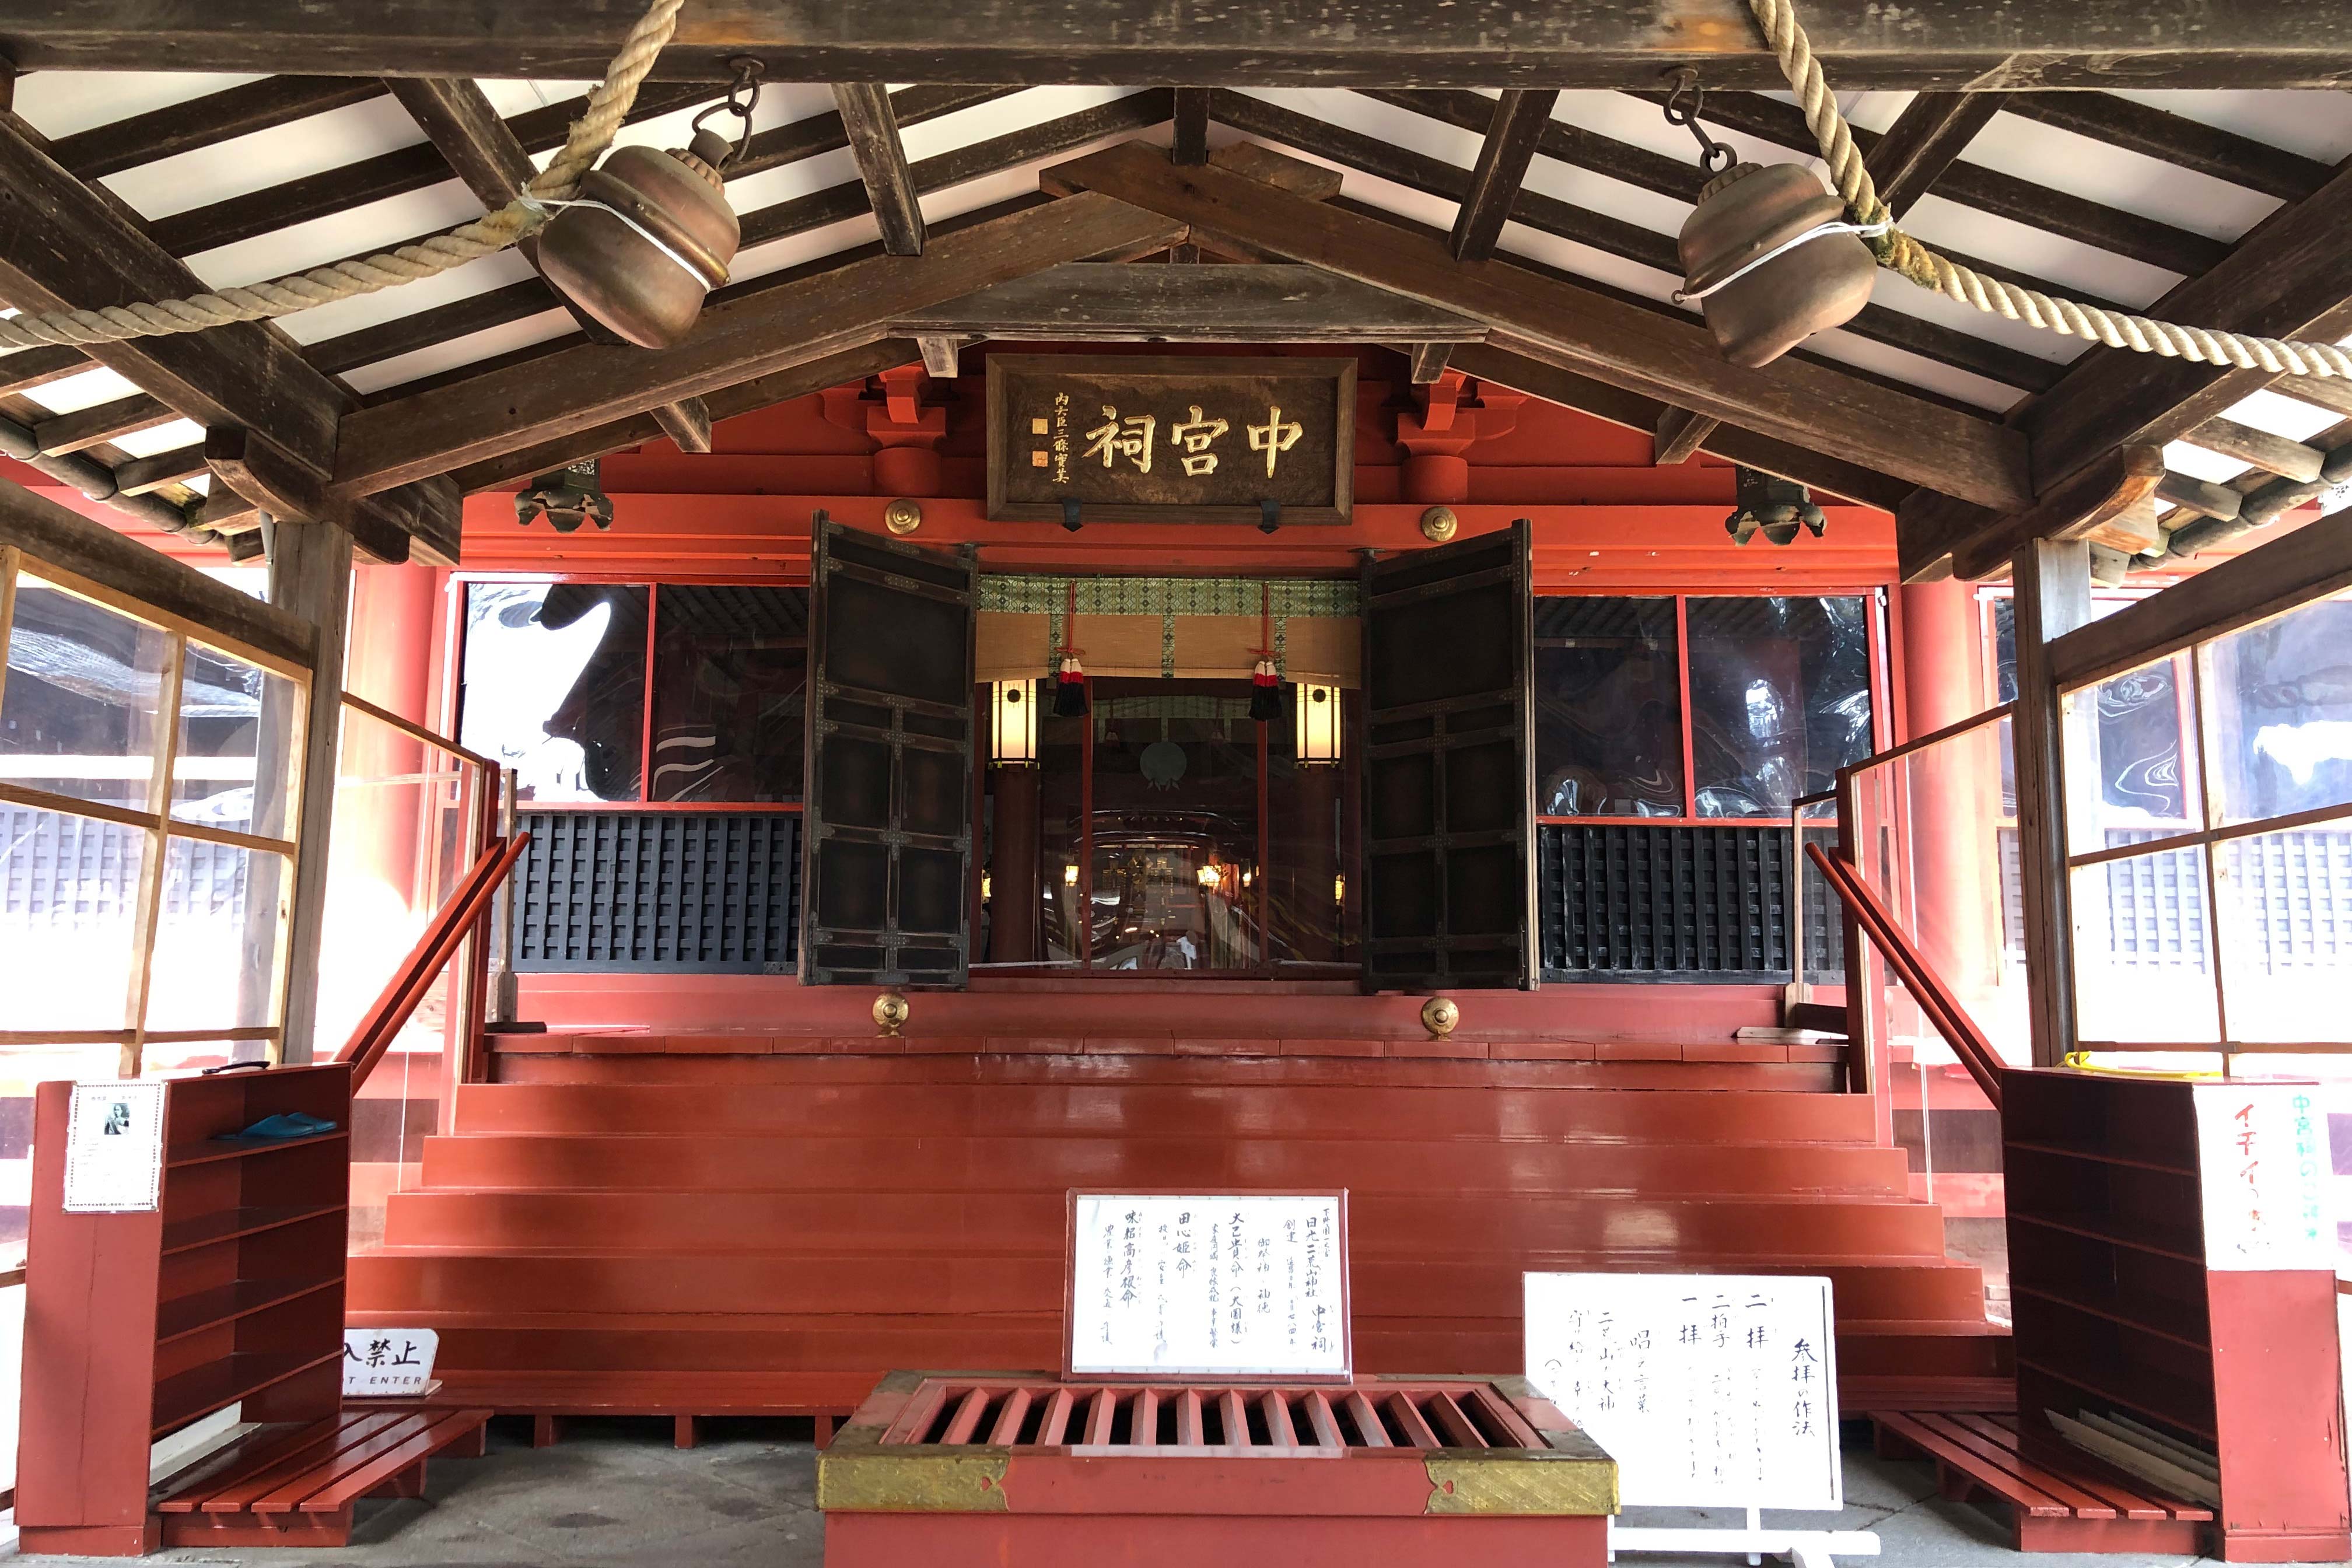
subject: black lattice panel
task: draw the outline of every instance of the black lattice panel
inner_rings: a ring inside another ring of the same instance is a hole
[[[516,872],[516,969],[534,972],[633,971],[792,973],[798,963],[799,816],[788,812],[541,811],[523,814],[520,825],[533,835]]]
[[[1787,897],[1790,831],[1788,827],[1675,827],[1595,824],[1543,826],[1540,832],[1540,909],[1545,978],[1554,980],[1598,977],[1782,982],[1789,980]]]

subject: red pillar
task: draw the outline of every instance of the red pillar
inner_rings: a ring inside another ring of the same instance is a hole
[[[1993,742],[1980,740],[1915,752],[1907,772],[1916,929],[1926,958],[1955,990],[1966,994],[1989,988],[1999,980],[2000,888],[1990,818],[1998,814],[2000,781]],[[1929,734],[1980,712],[1989,705],[1982,683],[1979,612],[1971,584],[1957,579],[1902,587],[1904,677],[1910,736]]]
[[[354,574],[344,685],[351,693],[420,725],[427,720],[436,574],[430,565],[361,566]],[[338,837],[352,851],[346,862],[357,875],[373,875],[404,901],[413,902],[421,785],[389,785],[363,790],[345,789],[337,804]],[[382,723],[363,718],[347,721],[340,776],[352,781],[414,775],[425,768],[425,747]]]

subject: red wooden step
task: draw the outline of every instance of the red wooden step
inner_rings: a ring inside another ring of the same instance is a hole
[[[251,1432],[170,1481],[160,1504],[164,1546],[341,1546],[349,1542],[356,1500],[373,1495],[421,1496],[426,1459],[475,1438],[492,1412],[482,1407],[425,1411],[357,1409],[292,1430],[281,1426]]]
[[[981,1189],[841,1193],[818,1205],[793,1192],[706,1191],[421,1191],[399,1194],[388,1208],[387,1244],[526,1248],[770,1252],[810,1248],[902,1252],[1034,1250],[1062,1244],[1067,1207],[1062,1194],[998,1194]],[[1349,1203],[1354,1257],[1466,1257],[1507,1250],[1607,1251],[1632,1264],[1779,1256],[1824,1260],[1854,1256],[1942,1256],[1941,1215],[1931,1206],[1895,1200],[1826,1197],[1807,1200],[1496,1197],[1373,1193]]]
[[[1518,1137],[1689,1145],[1725,1142],[1869,1144],[1873,1137],[1868,1101],[1859,1096],[1804,1096],[1706,1091],[1600,1091],[1500,1089],[1483,1083],[1454,1088],[1368,1088],[1339,1083],[1275,1089],[1229,1084],[1038,1083],[793,1084],[745,1085],[719,1095],[691,1085],[468,1085],[456,1107],[456,1131],[466,1132],[662,1133],[709,1136],[751,1132],[824,1134],[866,1128],[899,1135],[970,1135],[975,1129],[1216,1137],[1286,1134],[1381,1141],[1393,1138]]]
[[[1177,1187],[1213,1191],[1338,1185],[1360,1194],[1376,1190],[1653,1195],[1862,1194],[1900,1197],[1907,1193],[1906,1158],[1902,1150],[1811,1144],[1610,1144],[1517,1139],[1444,1140],[1071,1134],[899,1135],[878,1130],[845,1135],[759,1133],[709,1137],[660,1134],[469,1134],[425,1141],[423,1182],[429,1188],[621,1188],[679,1190],[757,1186],[809,1192],[984,1185],[999,1192]]]
[[[1880,1452],[1890,1457],[1921,1456],[1934,1462],[1943,1495],[1957,1501],[1974,1499],[1987,1502],[2011,1525],[2012,1542],[2020,1552],[2074,1552],[2191,1554],[2204,1549],[2213,1515],[2210,1508],[2170,1495],[2041,1434],[2021,1440],[2016,1415],[1961,1412],[1881,1412],[1873,1415]]]

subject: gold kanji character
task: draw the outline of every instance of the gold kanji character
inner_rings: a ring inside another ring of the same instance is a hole
[[[1225,420],[1204,418],[1201,405],[1193,405],[1190,406],[1190,418],[1171,427],[1171,436],[1181,445],[1186,454],[1181,460],[1184,473],[1189,477],[1202,477],[1215,472],[1217,458],[1210,449],[1213,441],[1226,433],[1230,426]]]
[[[1278,405],[1270,405],[1265,424],[1247,426],[1247,431],[1251,451],[1265,453],[1265,469],[1268,479],[1275,475],[1278,455],[1290,449],[1303,437],[1303,426],[1300,422],[1283,423],[1280,418],[1281,411]]]
[[[1133,462],[1139,473],[1150,473],[1156,418],[1150,415],[1127,416],[1123,421],[1113,405],[1101,405],[1105,423],[1085,433],[1091,444],[1083,454],[1086,458],[1100,458],[1106,469],[1114,467],[1116,458],[1123,457]]]

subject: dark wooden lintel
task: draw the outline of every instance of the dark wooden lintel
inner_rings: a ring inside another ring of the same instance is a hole
[[[1906,500],[1897,512],[1898,564],[1905,582],[1937,576],[1948,561],[1950,574],[1974,581],[2005,573],[2011,560],[2038,540],[2095,541],[2124,548],[2144,542],[2153,519],[2147,510],[2166,475],[2161,447],[2137,446],[2117,449],[2104,460],[2082,469],[2037,498],[2031,506],[2006,514],[1955,503],[1948,496],[1922,495]]]
[[[1482,341],[1488,331],[1484,322],[1307,265],[1251,264],[1181,268],[1072,262],[892,321],[888,331],[904,336],[980,336],[1002,340],[1124,342],[1450,343]]]

